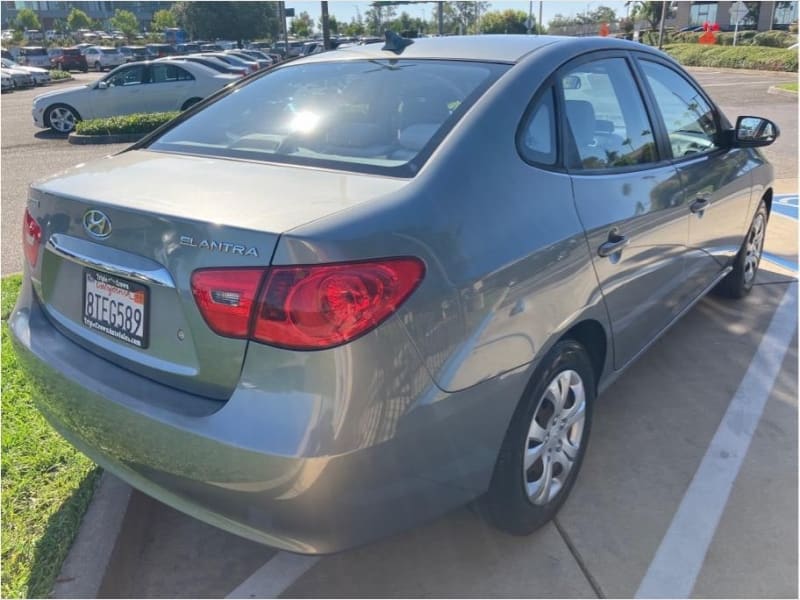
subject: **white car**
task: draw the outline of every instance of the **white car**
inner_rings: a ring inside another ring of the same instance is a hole
[[[4,72],[0,72],[0,80],[2,84],[2,93],[13,91],[14,87],[13,81],[10,75]]]
[[[111,47],[91,46],[82,51],[85,57],[89,68],[93,68],[98,71],[110,70],[126,63],[126,57],[117,48]]]
[[[2,67],[2,73],[10,77],[11,77],[14,89],[18,89],[34,87],[35,83],[30,73],[21,69],[14,69]]]
[[[30,74],[33,79],[35,85],[43,85],[51,82],[51,77],[48,70],[36,67],[32,67],[21,65],[9,59],[4,58],[1,59],[2,67],[12,69],[24,71]]]
[[[178,65],[170,62],[135,62],[119,67],[100,80],[81,86],[76,86],[39,95],[34,100],[32,109],[34,124],[41,128],[50,128],[61,133],[67,133],[73,130],[77,122],[83,119],[101,118],[128,114],[184,110],[222,87],[239,79],[238,75],[220,73],[200,64],[187,62]]]

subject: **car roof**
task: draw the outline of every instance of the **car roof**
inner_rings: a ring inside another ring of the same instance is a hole
[[[302,62],[320,62],[332,60],[394,58],[476,60],[493,62],[516,63],[532,52],[543,47],[555,44],[573,46],[576,52],[607,49],[632,49],[649,50],[649,46],[619,39],[602,37],[578,37],[535,35],[491,34],[487,35],[452,36],[417,38],[399,54],[382,50],[384,41],[369,44],[353,46],[304,58]]]

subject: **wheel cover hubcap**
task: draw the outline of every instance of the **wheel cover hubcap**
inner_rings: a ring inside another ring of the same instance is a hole
[[[534,504],[543,506],[555,498],[563,488],[579,452],[582,439],[586,413],[586,398],[584,384],[579,374],[573,370],[565,370],[556,375],[548,385],[540,400],[531,422],[524,451],[523,468],[523,480],[529,499]]]
[[[75,116],[69,109],[63,108],[54,108],[50,114],[50,122],[53,128],[60,132],[69,132],[75,127]]]
[[[749,231],[745,247],[744,272],[744,279],[747,284],[751,283],[755,278],[762,254],[765,229],[765,219],[763,214],[759,213],[756,217]]]

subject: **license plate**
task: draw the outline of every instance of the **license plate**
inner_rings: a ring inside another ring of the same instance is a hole
[[[141,348],[147,348],[148,343],[147,328],[148,306],[148,290],[146,286],[90,269],[84,269],[83,321],[85,326],[132,345]]]

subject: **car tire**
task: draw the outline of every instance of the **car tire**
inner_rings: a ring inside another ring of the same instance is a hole
[[[582,345],[572,340],[565,340],[556,344],[543,359],[517,408],[502,445],[488,491],[478,503],[478,508],[495,527],[514,535],[528,535],[552,519],[565,501],[577,477],[588,443],[595,392],[594,372],[589,355]]]
[[[103,70],[103,68],[100,62],[96,62],[94,66],[97,72],[102,72]]]
[[[84,67],[80,70],[84,73],[87,73],[89,71],[88,66],[86,67]]]
[[[761,258],[768,219],[768,213],[765,203],[762,199],[742,244],[732,263],[733,269],[716,287],[714,291],[717,295],[735,299],[742,298],[749,294],[752,289],[756,279]]]
[[[180,110],[184,111],[190,108],[201,101],[203,99],[195,97],[187,100],[182,106]]]
[[[65,104],[56,104],[51,106],[45,111],[44,118],[44,123],[54,131],[58,133],[67,134],[74,130],[76,123],[81,120],[80,116],[75,109]]]

